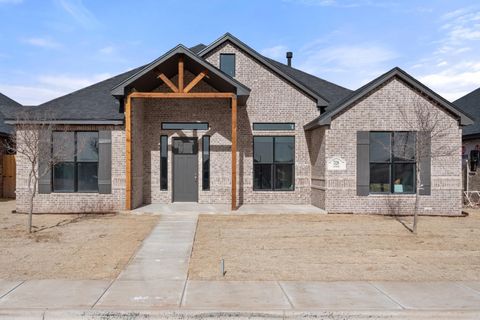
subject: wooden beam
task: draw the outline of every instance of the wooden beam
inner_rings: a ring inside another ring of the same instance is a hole
[[[191,93],[174,93],[152,92],[134,92],[129,95],[133,98],[170,98],[174,99],[185,98],[221,98],[230,99],[236,95],[232,93],[220,92],[213,92]]]
[[[178,90],[180,93],[184,92],[184,60],[183,55],[181,55],[179,56],[178,65]]]
[[[174,93],[178,93],[179,90],[178,89],[173,83],[166,75],[162,73],[160,74],[159,74],[157,78],[160,78]]]
[[[207,74],[207,69],[199,74],[185,87],[184,92],[185,93],[187,93],[201,81]]]
[[[132,98],[130,93],[126,98],[125,107],[125,123],[126,145],[126,174],[125,205],[125,210],[132,210],[132,122],[131,115],[132,117],[131,108],[131,100]]]
[[[231,100],[231,107],[232,112],[231,117],[231,135],[232,139],[231,154],[232,161],[231,166],[232,166],[231,170],[232,174],[231,181],[232,182],[231,187],[231,211],[237,210],[236,194],[237,192],[237,99],[234,95]]]

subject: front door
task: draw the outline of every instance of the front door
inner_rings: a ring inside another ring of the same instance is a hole
[[[198,153],[197,138],[174,138],[172,150],[173,150],[173,202],[198,202]]]

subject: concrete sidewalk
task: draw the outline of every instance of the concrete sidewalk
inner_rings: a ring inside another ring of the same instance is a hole
[[[197,214],[178,214],[172,215],[162,215],[159,222],[124,271],[113,281],[91,280],[56,280],[0,281],[0,319],[146,319],[188,319],[219,318],[280,319],[312,318],[324,319],[480,319],[480,282],[342,282],[290,281],[200,281],[188,280],[188,265],[197,223]]]

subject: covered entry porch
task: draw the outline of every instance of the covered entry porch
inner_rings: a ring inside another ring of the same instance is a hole
[[[124,103],[126,146],[126,195],[125,208],[129,210],[151,203],[191,202],[228,204],[231,210],[237,209],[237,108],[245,104],[249,93],[249,89],[196,56],[183,46],[179,45],[163,56],[114,89],[112,93]],[[215,175],[211,174],[211,169],[215,169]]]

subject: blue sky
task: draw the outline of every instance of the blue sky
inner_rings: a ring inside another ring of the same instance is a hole
[[[476,1],[450,0],[425,1],[389,0],[254,0],[250,1],[222,0],[199,1],[147,0],[142,1],[70,0],[0,0],[0,91],[24,104],[38,104],[151,61],[180,42],[190,47],[200,42],[208,44],[226,32],[230,32],[261,53],[283,62],[287,51],[294,51],[293,66],[338,84],[354,89],[395,66],[400,66],[446,98],[453,100],[480,86],[480,3]]]

